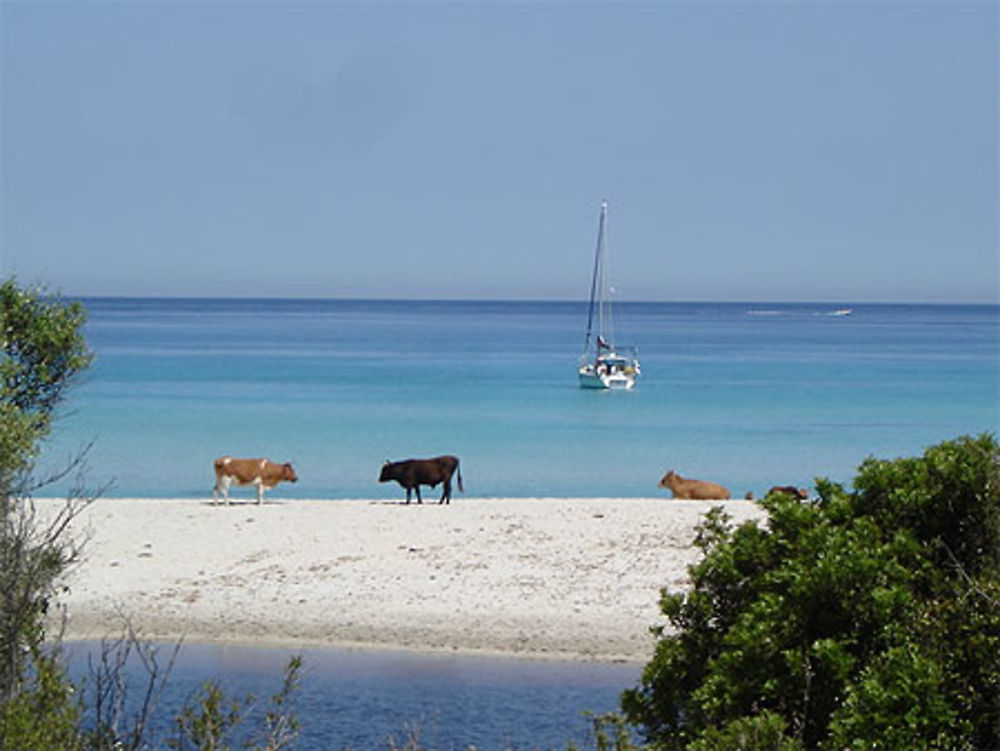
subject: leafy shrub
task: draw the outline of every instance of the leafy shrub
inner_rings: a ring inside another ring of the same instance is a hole
[[[690,569],[692,588],[684,594],[662,594],[661,607],[672,628],[662,630],[654,657],[645,668],[639,686],[623,694],[623,711],[652,747],[665,749],[778,748],[1000,748],[1000,449],[994,437],[986,435],[941,443],[917,458],[864,461],[851,491],[827,480],[818,482],[819,500],[806,504],[781,494],[763,500],[769,518],[763,527],[750,522],[733,529],[721,508],[708,513],[695,542],[704,557]]]

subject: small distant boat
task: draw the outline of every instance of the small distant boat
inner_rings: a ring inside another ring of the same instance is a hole
[[[850,308],[841,308],[834,311],[831,315],[837,317],[848,316],[852,314],[853,310]]]
[[[608,203],[604,201],[601,205],[597,245],[595,253],[585,344],[578,372],[580,387],[590,389],[632,389],[640,373],[640,365],[635,346],[615,346],[612,304],[607,298],[606,280],[606,228]]]

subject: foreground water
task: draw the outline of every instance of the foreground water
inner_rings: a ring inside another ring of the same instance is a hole
[[[213,484],[212,459],[224,453],[294,461],[301,480],[297,486],[282,486],[280,496],[296,498],[396,497],[400,490],[375,482],[383,460],[448,453],[460,455],[467,493],[476,496],[651,496],[665,469],[722,482],[739,495],[778,484],[809,485],[817,475],[848,482],[864,457],[909,455],[948,437],[997,430],[1000,423],[1000,317],[997,306],[856,305],[849,316],[835,316],[835,305],[683,304],[619,305],[619,336],[640,346],[644,374],[635,390],[624,394],[579,390],[574,372],[583,342],[586,306],[573,303],[293,300],[88,299],[88,337],[97,359],[69,398],[46,461],[56,466],[89,440],[94,442],[89,461],[91,482],[115,481],[110,496],[205,497]]]
[[[442,751],[476,749],[564,749],[570,741],[580,746],[588,741],[589,725],[583,711],[604,712],[617,709],[620,692],[638,681],[640,666],[584,663],[534,662],[516,659],[396,652],[357,652],[328,649],[305,650],[302,684],[292,707],[302,722],[299,751],[336,751],[343,748],[370,749],[401,747],[415,733],[422,747]],[[217,679],[231,696],[242,698],[249,692],[264,701],[280,689],[283,671],[292,653],[282,650],[227,646],[186,645],[180,650],[150,734],[163,747],[173,729],[167,720],[208,679]],[[98,660],[101,646],[89,641],[68,644],[71,673],[79,679],[89,675],[88,659]],[[127,672],[133,699],[138,699],[147,673],[135,662]],[[159,647],[160,667],[166,665],[172,649],[166,645]],[[248,724],[261,718],[258,711]]]

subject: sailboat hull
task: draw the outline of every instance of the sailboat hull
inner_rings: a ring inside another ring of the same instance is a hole
[[[581,368],[579,374],[580,387],[587,389],[606,389],[610,390],[623,389],[621,390],[634,388],[636,378],[623,375],[611,375],[599,374],[590,369]]]
[[[612,353],[596,358],[595,363],[586,363],[579,368],[579,379],[581,388],[594,389],[630,389],[634,387],[636,379],[639,374],[639,364],[637,359],[620,356]]]

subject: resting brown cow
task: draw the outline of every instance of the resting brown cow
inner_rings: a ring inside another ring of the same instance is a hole
[[[666,473],[659,483],[660,488],[669,488],[672,492],[675,499],[711,500],[720,499],[729,499],[731,495],[728,489],[718,484],[699,480],[683,478],[672,470]]]
[[[271,489],[281,481],[297,482],[297,475],[290,463],[278,464],[267,459],[260,458],[244,459],[225,456],[215,460],[214,464],[216,483],[213,489],[213,504],[218,503],[218,496],[221,491],[227,505],[229,505],[229,488],[231,484],[242,485],[252,484],[256,486],[258,506],[262,501],[264,488]]]
[[[406,489],[406,504],[410,503],[411,491],[415,489],[418,503],[422,503],[419,485],[434,487],[439,483],[443,483],[443,491],[439,504],[450,503],[451,493],[451,478],[457,471],[458,489],[464,493],[458,457],[447,455],[430,459],[412,459],[396,462],[386,461],[381,470],[379,482],[386,482],[394,480]]]
[[[789,495],[800,500],[806,500],[809,496],[808,491],[794,486],[773,486],[768,490],[767,495],[771,495],[776,493],[780,493]]]

